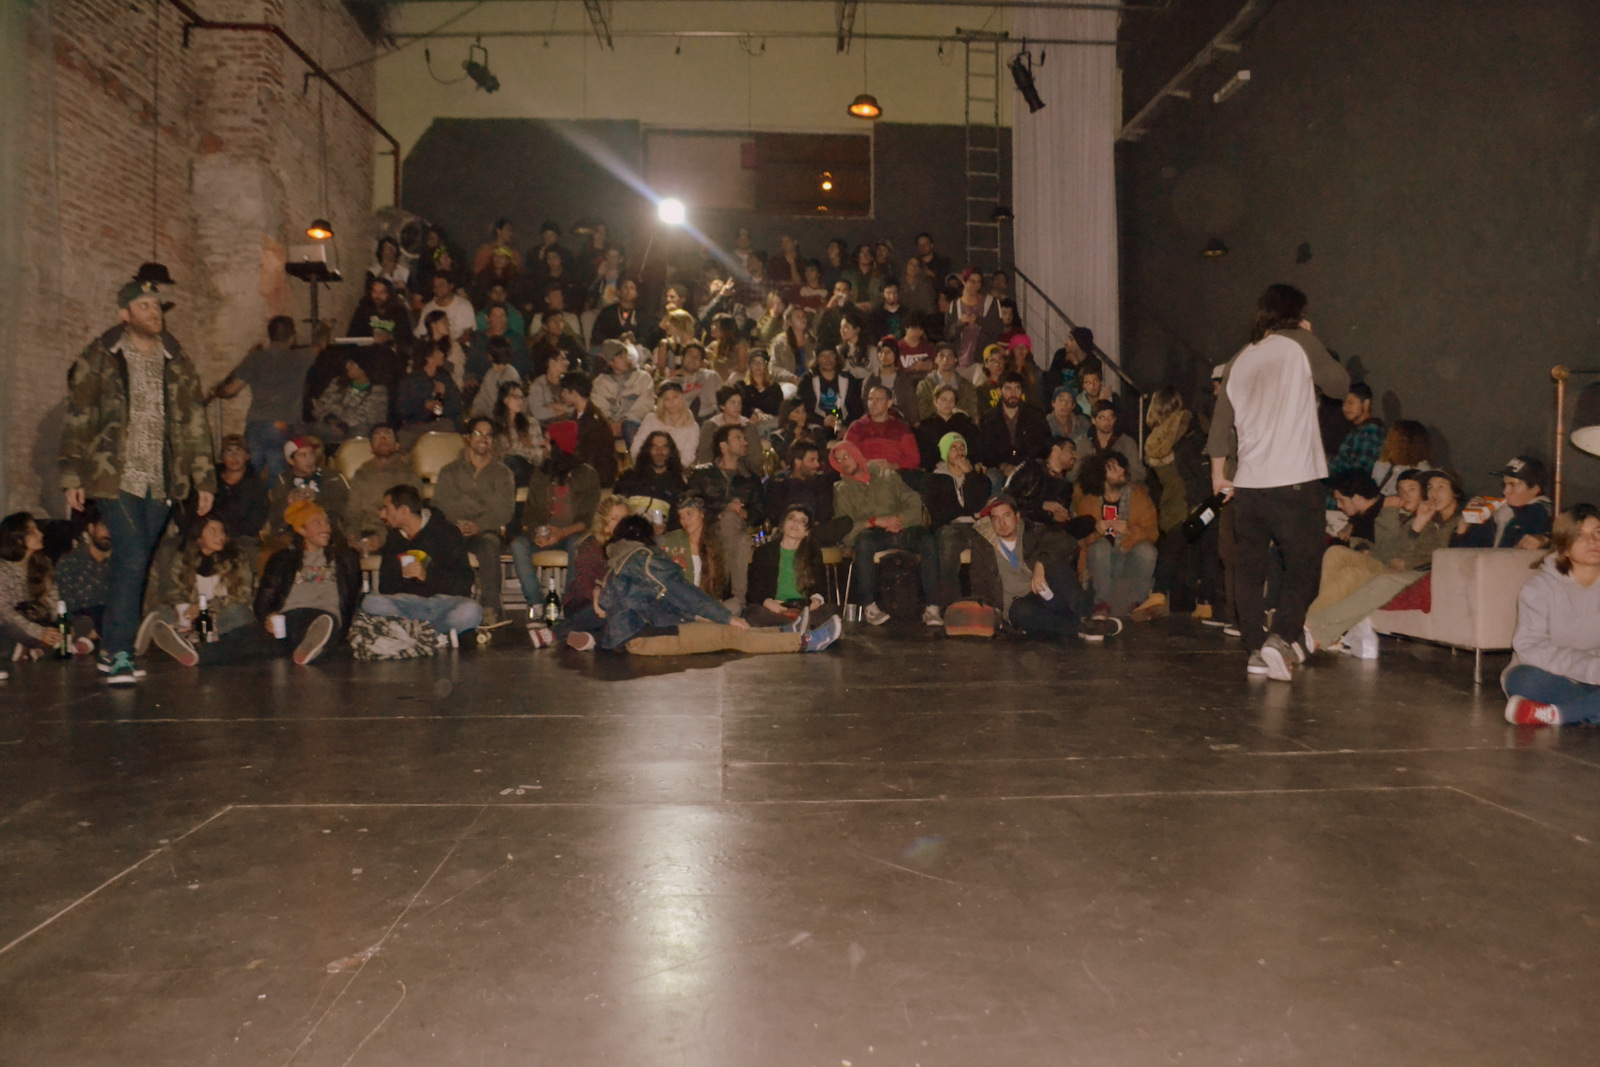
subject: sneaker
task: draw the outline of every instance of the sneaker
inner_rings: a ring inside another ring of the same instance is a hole
[[[72,650],[75,655],[82,656],[86,656],[91,654],[95,651],[96,645],[92,638],[85,636],[81,636],[74,639],[71,645]]]
[[[113,669],[113,657],[103,649],[99,653],[96,666],[99,673],[110,674]],[[140,679],[146,677],[147,671],[134,665],[133,670],[133,678]]]
[[[1269,672],[1268,664],[1259,651],[1255,651],[1250,653],[1247,663],[1247,674],[1254,676],[1266,676]]]
[[[331,616],[324,614],[318,616],[310,625],[305,636],[293,653],[292,657],[294,664],[303,666],[313,662],[323,652],[334,632],[334,621]]]
[[[1225,636],[1236,638],[1240,638],[1242,633],[1237,623],[1225,623],[1223,626],[1223,632]]]
[[[1170,609],[1166,595],[1159,592],[1152,592],[1144,601],[1133,608],[1131,614],[1133,621],[1138,622],[1144,622],[1160,616],[1167,615]]]
[[[1112,612],[1109,603],[1105,602],[1099,602],[1094,607],[1090,617],[1097,619],[1104,619],[1112,617]]]
[[[1536,702],[1520,696],[1510,696],[1505,711],[1506,722],[1518,725],[1542,725],[1559,726],[1561,722],[1559,708],[1552,704]]]
[[[134,654],[141,655],[146,653],[152,640],[156,623],[160,621],[156,613],[152,612],[144,617],[136,633],[134,644]]]
[[[528,633],[532,647],[536,649],[552,647],[556,640],[554,631],[546,625],[529,626]]]
[[[1204,602],[1198,602],[1191,613],[1191,618],[1195,620],[1209,625],[1217,624],[1213,618],[1213,610],[1211,604]]]
[[[1078,633],[1080,639],[1092,643],[1101,643],[1108,637],[1114,637],[1121,633],[1123,629],[1122,621],[1114,617],[1092,618],[1080,622]]]
[[[1340,650],[1359,659],[1374,660],[1379,656],[1378,636],[1369,618],[1363,620],[1350,629],[1340,641]]]
[[[158,620],[152,628],[153,640],[156,646],[171,656],[185,667],[196,667],[199,662],[199,656],[193,645],[169,624]]]
[[[1275,634],[1269,634],[1260,652],[1261,657],[1268,667],[1268,676],[1274,680],[1287,682],[1292,679],[1295,662],[1293,651],[1281,637]]]
[[[1288,642],[1288,646],[1295,659],[1297,664],[1302,665],[1307,662],[1308,657],[1308,653],[1306,649],[1299,640],[1292,642]]]
[[[570,632],[566,640],[568,647],[576,651],[583,652],[592,651],[595,647],[596,643],[594,635],[586,631],[575,631]]]
[[[136,684],[138,675],[134,667],[131,655],[125,652],[119,652],[110,660],[108,675],[106,679],[107,684],[115,686],[124,686]]]
[[[890,616],[885,612],[875,602],[865,606],[863,613],[864,620],[871,625],[880,626],[889,620]]]
[[[925,607],[922,617],[922,620],[925,625],[938,627],[944,625],[944,621],[941,610],[937,605],[930,604]]]
[[[1306,653],[1314,653],[1321,650],[1321,646],[1316,640],[1308,626],[1304,628],[1301,641],[1295,644],[1302,646]]]
[[[801,636],[800,651],[804,653],[821,652],[832,645],[842,633],[842,620],[836,615],[823,624]]]
[[[9,676],[8,672],[0,668],[0,681],[8,680]]]
[[[801,613],[793,620],[780,626],[780,631],[788,633],[805,633],[809,630],[810,606],[803,607]]]

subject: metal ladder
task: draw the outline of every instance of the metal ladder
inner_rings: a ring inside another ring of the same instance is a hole
[[[971,33],[963,36],[965,47],[965,112],[966,216],[965,224],[966,264],[987,271],[1000,267],[1000,223],[995,216],[1000,203],[1000,50],[1004,35]]]

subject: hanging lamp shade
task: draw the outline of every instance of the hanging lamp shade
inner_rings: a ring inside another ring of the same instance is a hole
[[[168,269],[164,264],[157,262],[146,262],[141,265],[133,280],[139,283],[150,283],[169,286],[176,285]]]
[[[334,236],[331,224],[328,220],[321,218],[316,218],[307,228],[306,232],[307,236],[317,240],[327,240]]]
[[[855,98],[848,108],[849,114],[855,117],[870,120],[878,119],[882,113],[882,109],[875,97],[868,93],[862,93]]]

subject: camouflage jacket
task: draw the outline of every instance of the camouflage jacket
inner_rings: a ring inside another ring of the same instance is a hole
[[[68,373],[68,411],[61,438],[60,485],[63,490],[83,488],[91,498],[115,498],[121,491],[123,454],[129,402],[128,368],[122,356],[113,350],[121,340],[125,327],[117,326],[89,344],[77,358]],[[216,492],[211,436],[205,409],[205,395],[197,373],[173,337],[163,332],[162,341],[168,355],[164,370],[166,431],[164,435],[165,497],[176,502],[187,499],[193,491]]]

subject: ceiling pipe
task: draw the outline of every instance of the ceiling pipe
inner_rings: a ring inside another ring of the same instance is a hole
[[[390,147],[389,152],[379,153],[391,155],[393,163],[392,192],[394,206],[399,208],[401,201],[401,163],[399,142],[317,61],[279,26],[269,23],[229,22],[206,19],[182,0],[168,0],[184,17],[184,44],[187,48],[190,30],[205,30],[265,33],[277,38],[310,69],[307,78],[316,77],[325,83],[357,113]]]

